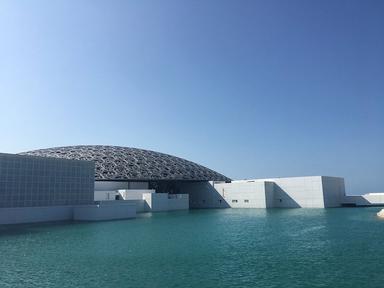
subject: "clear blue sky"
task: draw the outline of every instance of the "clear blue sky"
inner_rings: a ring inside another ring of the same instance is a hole
[[[202,164],[235,179],[307,175],[328,175],[345,177],[349,194],[384,191],[384,0],[313,1],[178,0],[86,1],[34,1],[0,0],[0,151],[10,153],[46,147],[83,144],[107,144],[144,148],[176,155]]]

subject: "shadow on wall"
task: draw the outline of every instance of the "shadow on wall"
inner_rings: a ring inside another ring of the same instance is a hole
[[[206,185],[208,190],[209,190],[208,194],[215,195],[211,198],[212,204],[211,202],[212,206],[210,207],[223,208],[228,208],[232,207],[230,205],[224,197],[224,195],[220,194],[220,191],[218,191],[208,182],[206,182],[205,185]]]
[[[190,208],[230,208],[233,206],[227,201],[233,200],[228,191],[221,191],[225,188],[214,187],[208,182],[201,182],[199,183],[189,184],[182,188],[183,193],[188,193],[190,196]],[[253,206],[254,202],[247,202],[251,199],[250,201],[255,201],[247,194],[240,196],[237,192],[235,198],[237,198],[235,207],[240,208],[299,208],[302,206],[291,197],[279,186],[272,182],[268,183],[265,183],[265,190],[259,193],[265,193],[264,206],[259,203]]]
[[[183,193],[188,193],[190,201],[190,208],[229,208],[231,207],[220,193],[208,182],[198,182],[194,183],[184,184],[181,189]]]
[[[344,180],[343,178],[333,177],[329,177],[323,176],[322,179],[323,198],[324,200],[324,207],[339,207],[345,198],[345,187]]]
[[[342,206],[347,207],[369,206],[375,206],[375,204],[371,202],[362,195],[349,195],[344,197],[344,201],[342,202]],[[381,204],[377,204],[376,206],[382,206]]]
[[[274,201],[272,202],[274,203],[273,207],[278,208],[301,208],[301,207],[298,202],[297,202],[284,191],[280,186],[275,183],[274,182],[273,197]]]

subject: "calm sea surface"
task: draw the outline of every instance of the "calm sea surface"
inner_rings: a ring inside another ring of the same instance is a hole
[[[198,210],[140,215],[139,219],[119,221],[91,223],[28,225],[8,227],[0,226],[0,287],[40,287],[198,287],[369,287],[384,287],[384,222],[376,217],[377,208],[342,208],[338,209],[244,209]]]

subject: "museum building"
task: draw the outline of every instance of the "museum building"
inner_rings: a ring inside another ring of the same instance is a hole
[[[134,218],[136,213],[207,208],[316,208],[339,207],[345,202],[367,203],[348,198],[345,194],[344,179],[339,177],[313,176],[242,180],[233,180],[206,167],[184,159],[166,154],[142,149],[115,146],[93,145],[82,145],[43,149],[14,154],[0,153],[0,224],[11,224],[31,222],[74,220],[83,220],[87,221]]]

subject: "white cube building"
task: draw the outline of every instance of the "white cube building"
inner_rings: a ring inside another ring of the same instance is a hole
[[[341,207],[345,194],[344,178],[321,176],[310,176],[308,177],[299,177],[279,178],[244,180],[233,181],[229,183],[221,182],[211,182],[207,185],[202,185],[198,188],[193,189],[189,192],[190,196],[190,203],[191,207],[200,208],[218,208],[222,207],[243,208],[314,208]]]

